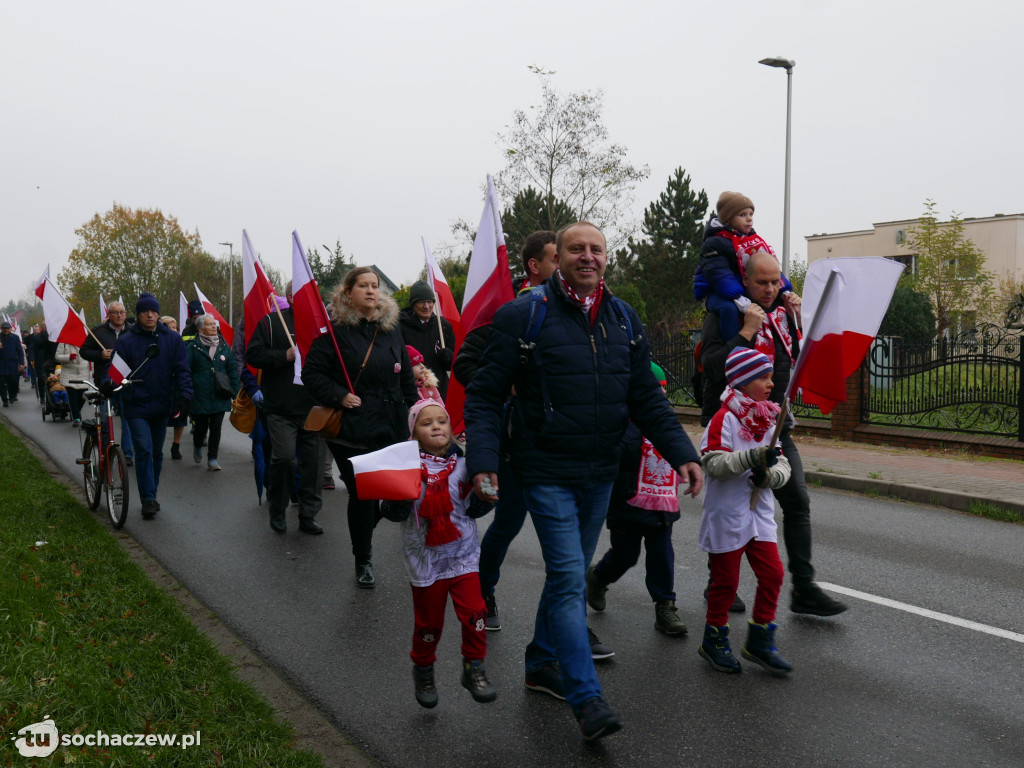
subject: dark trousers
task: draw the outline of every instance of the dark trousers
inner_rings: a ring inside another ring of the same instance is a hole
[[[801,457],[789,431],[785,430],[780,439],[780,445],[791,466],[791,476],[786,485],[774,491],[775,498],[780,504],[783,515],[783,534],[793,586],[798,590],[813,582],[815,574],[811,561],[812,539],[811,535],[810,504]]]
[[[3,402],[8,403],[9,401],[17,398],[19,389],[19,374],[11,374],[9,375],[0,376],[0,395]]]
[[[611,547],[594,568],[594,573],[598,580],[606,584],[613,583],[638,562],[641,544],[645,546],[646,556],[645,562],[646,568],[645,583],[653,601],[675,600],[674,583],[674,549],[672,543],[672,525],[647,526],[638,524],[618,523],[610,531]]]
[[[507,460],[499,459],[498,482],[499,499],[495,508],[494,517],[481,542],[479,565],[479,576],[483,594],[488,597],[493,595],[500,576],[500,567],[511,543],[523,527],[527,514],[526,506],[519,485]]]
[[[219,444],[221,437],[224,411],[211,414],[203,414],[191,415],[194,426],[193,435],[193,441],[195,449],[201,449],[209,431],[208,450],[207,454],[208,460],[218,459]]]
[[[361,500],[357,492],[353,468],[349,458],[368,452],[367,451],[331,442],[328,446],[337,463],[341,477],[346,487],[348,496],[347,516],[353,555],[357,564],[370,563],[372,558],[372,536],[374,527],[380,518],[378,500]],[[318,469],[316,476],[318,484],[321,479],[321,473]]]
[[[318,435],[303,428],[304,418],[267,413],[267,425],[272,445],[272,454],[268,476],[270,487],[268,491],[271,518],[283,518],[290,502],[292,486],[297,466],[301,475],[298,496],[300,517],[314,518],[322,507],[322,492],[321,473],[323,442]]]

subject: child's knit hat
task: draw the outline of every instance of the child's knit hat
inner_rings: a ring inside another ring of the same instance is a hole
[[[664,387],[667,386],[667,377],[662,367],[652,361],[651,364],[651,369],[660,386]]]
[[[448,416],[447,410],[441,401],[430,398],[418,400],[410,409],[408,421],[410,436],[414,429],[418,416],[423,409],[429,406],[434,406],[442,408]]]
[[[739,389],[766,374],[773,372],[773,364],[765,355],[753,349],[743,348],[736,348],[728,355],[725,370],[728,385],[734,389]]]
[[[406,349],[412,366],[424,363],[424,357],[419,351],[410,345],[406,345]]]
[[[754,209],[753,201],[749,197],[737,192],[725,191],[721,193],[716,205],[716,213],[721,224],[729,226],[732,219],[743,210],[748,207]]]

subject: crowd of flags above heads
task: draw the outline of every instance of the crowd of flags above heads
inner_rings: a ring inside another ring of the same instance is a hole
[[[804,288],[803,323],[807,331],[786,395],[791,400],[801,391],[805,403],[818,405],[825,414],[845,398],[845,381],[861,363],[877,333],[903,268],[898,262],[878,257],[818,260],[809,266]],[[484,207],[474,242],[461,313],[425,238],[421,238],[428,282],[437,298],[435,312],[453,325],[457,351],[467,333],[490,322],[497,308],[514,297],[494,180],[488,175]],[[331,323],[297,231],[292,231],[292,306],[295,332],[293,342],[297,350],[295,378],[300,385],[301,360],[306,359],[310,345],[319,336],[328,334]],[[247,233],[243,230],[242,263],[246,345],[259,322],[277,309],[276,292],[260,262]],[[77,314],[50,279],[48,266],[34,291],[42,301],[50,340],[80,346],[89,332],[83,309]],[[463,431],[464,390],[455,378],[451,378],[446,403],[455,433]],[[222,334],[230,345],[234,330],[194,282],[195,291],[205,310],[219,320]],[[330,334],[349,389],[353,387],[334,336]],[[180,293],[181,329],[187,321],[187,299]],[[100,314],[105,320],[106,306],[100,295]]]

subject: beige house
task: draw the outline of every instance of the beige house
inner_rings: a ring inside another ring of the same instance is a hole
[[[918,224],[919,219],[875,223],[872,229],[832,234],[819,234],[806,237],[807,244],[808,264],[826,257],[881,256],[896,259],[913,267],[913,254],[902,245],[908,230]],[[1008,275],[1024,274],[1024,213],[1007,215],[999,214],[989,217],[963,219],[964,235],[986,254],[988,270],[998,278]]]

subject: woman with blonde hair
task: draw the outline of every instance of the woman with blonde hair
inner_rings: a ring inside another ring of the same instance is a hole
[[[348,521],[354,558],[357,584],[360,588],[372,588],[375,582],[372,566],[372,531],[379,517],[378,501],[358,498],[350,458],[409,438],[408,410],[418,399],[411,365],[399,325],[399,309],[394,299],[381,293],[379,277],[371,267],[356,267],[348,272],[343,282],[332,291],[331,301],[332,333],[318,337],[312,344],[303,366],[302,381],[315,403],[343,410],[340,433],[327,444],[337,462],[348,493]]]

